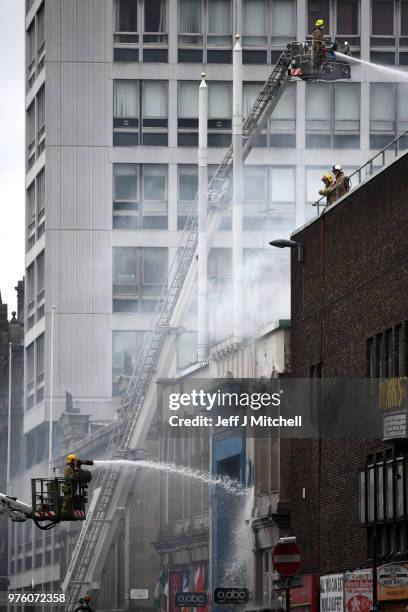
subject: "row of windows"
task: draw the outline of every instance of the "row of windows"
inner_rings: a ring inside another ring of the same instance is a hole
[[[360,83],[307,83],[305,115],[306,123],[306,146],[310,148],[360,148]],[[114,123],[113,142],[115,146],[160,145],[166,146],[168,137],[168,85],[166,81],[150,81],[116,80],[114,84]],[[372,148],[380,148],[389,142],[393,136],[408,129],[408,84],[370,83],[370,128]],[[208,146],[228,146],[231,140],[232,86],[230,82],[209,82],[208,123]],[[257,139],[256,146],[295,146],[296,118],[296,86],[292,82],[286,89],[269,122],[268,127]],[[178,84],[178,146],[198,146],[198,82],[181,80]],[[243,83],[243,103],[245,116],[249,113],[262,84],[258,83]]]
[[[27,269],[26,275],[27,279],[26,284],[27,323],[27,328],[30,329],[36,321],[40,320],[44,316],[45,294],[45,260],[44,251],[42,251]]]
[[[45,64],[45,4],[43,3],[37,12],[27,31],[26,42],[26,76],[27,88],[31,87],[34,82],[36,77],[39,75]]]
[[[26,205],[26,240],[27,250],[29,250],[44,233],[45,229],[45,171],[43,168],[29,186],[27,190]]]
[[[231,0],[178,0],[178,62],[227,63],[231,62],[234,5]],[[115,43],[114,60],[119,61],[168,61],[167,49],[159,49],[158,45],[167,46],[167,4],[165,0],[116,0],[115,25]],[[283,47],[296,37],[296,0],[242,0],[242,39],[244,47],[243,61],[250,63],[275,62],[279,54],[275,49]],[[407,63],[408,38],[408,0],[372,0],[371,5],[371,43],[373,60],[382,60],[389,63]],[[307,34],[311,34],[316,18],[325,19],[325,34],[333,38],[347,38],[357,50],[360,44],[360,0],[307,0]],[[398,56],[386,51],[386,47],[396,49]]]
[[[27,410],[33,407],[35,403],[41,402],[44,398],[44,334],[42,334],[26,348],[26,366],[27,370],[26,377],[26,406]]]
[[[178,0],[178,62],[227,63],[232,62],[233,6],[232,0]],[[114,61],[168,62],[168,11],[167,0],[115,0],[114,49]],[[276,61],[280,52],[275,49],[283,47],[296,37],[296,0],[242,0],[242,39],[244,47],[243,62],[263,64]],[[371,60],[386,63],[408,64],[408,0],[371,0]],[[325,34],[333,37],[348,38],[357,50],[360,43],[360,0],[309,0],[307,31],[311,34],[315,20],[320,17],[325,19],[326,25]],[[45,11],[43,3],[27,29],[26,57],[27,83],[29,88],[44,66],[45,58]]]
[[[114,164],[113,200],[113,229],[135,230],[142,229],[168,229],[168,203],[167,166],[159,164]],[[262,229],[272,217],[275,225],[278,221],[277,217],[294,224],[295,202],[295,172],[293,167],[245,166],[244,171],[244,229]],[[178,229],[183,229],[188,215],[194,210],[193,205],[198,189],[198,170],[196,164],[178,165],[178,200],[177,217]],[[209,166],[209,180],[210,182],[217,166]],[[230,229],[229,224],[225,222],[221,229]]]
[[[26,132],[27,154],[27,171],[33,166],[35,162],[45,149],[45,85],[38,92],[27,110],[26,117]]]

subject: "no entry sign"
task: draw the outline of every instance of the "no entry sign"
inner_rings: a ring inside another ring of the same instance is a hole
[[[275,570],[284,576],[292,576],[296,574],[301,565],[301,551],[298,545],[294,543],[280,543],[274,549],[272,555],[272,560]]]

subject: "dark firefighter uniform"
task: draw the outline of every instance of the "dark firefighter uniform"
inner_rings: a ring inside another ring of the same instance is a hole
[[[64,498],[62,507],[63,511],[68,511],[72,510],[73,496],[75,493],[76,485],[74,481],[79,479],[79,471],[77,467],[77,457],[71,453],[67,458],[67,462],[64,471],[64,478],[66,479],[63,486],[63,490]]]
[[[321,28],[324,26],[324,19],[318,19],[315,24],[315,27],[312,34],[313,46],[313,67],[316,69],[320,68],[323,58],[323,53],[322,49],[323,43],[323,32]]]

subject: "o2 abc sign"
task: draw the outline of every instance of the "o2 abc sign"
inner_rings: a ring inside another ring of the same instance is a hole
[[[175,607],[205,607],[208,602],[208,596],[206,592],[177,592],[175,596]]]
[[[221,604],[241,604],[248,603],[249,599],[249,592],[247,588],[234,588],[219,588],[215,589],[214,594],[214,603]]]

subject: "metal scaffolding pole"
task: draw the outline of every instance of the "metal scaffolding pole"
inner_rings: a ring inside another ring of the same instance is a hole
[[[199,139],[198,162],[198,284],[198,335],[197,346],[198,362],[205,361],[208,355],[208,278],[207,264],[208,260],[207,229],[207,211],[208,205],[207,201],[208,183],[208,154],[207,150],[208,120],[208,90],[205,78],[205,73],[203,73],[201,82],[199,88]]]
[[[237,34],[233,54],[233,109],[232,132],[233,164],[233,185],[232,208],[232,231],[233,247],[232,252],[233,274],[233,342],[238,343],[242,342],[243,336],[242,326],[243,322],[243,289],[242,285],[243,275],[243,176],[242,121],[243,113],[242,68],[242,48]]]

